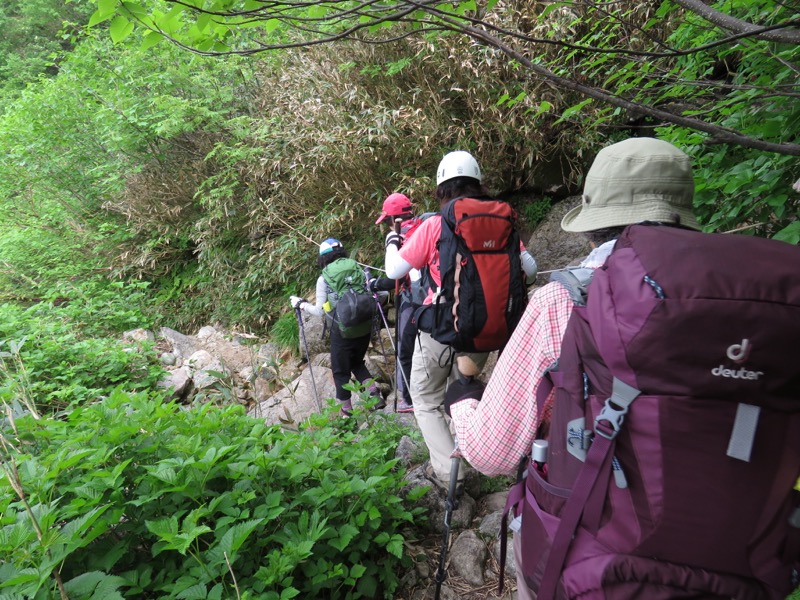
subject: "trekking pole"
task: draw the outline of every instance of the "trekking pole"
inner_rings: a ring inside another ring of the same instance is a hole
[[[441,587],[446,577],[445,567],[451,527],[452,514],[458,507],[459,503],[456,494],[461,459],[458,450],[458,442],[456,438],[451,465],[448,494],[445,504],[445,509],[442,548],[440,555],[439,566],[435,578],[436,585],[435,592],[435,600],[440,600]],[[480,370],[471,358],[467,356],[456,357],[458,378],[461,383],[467,383],[473,380]]]
[[[397,348],[392,338],[392,333],[389,327],[388,322],[379,299],[375,294],[375,300],[385,328],[389,337],[390,344],[392,347],[395,357],[395,371],[397,368]],[[398,391],[396,381],[396,374],[393,379],[394,395],[394,412],[397,412]],[[388,369],[389,363],[384,351],[384,358]],[[381,342],[382,348],[383,350],[383,341],[381,336],[379,335]],[[405,376],[401,369],[401,375]]]
[[[372,296],[375,301],[378,311],[381,316],[383,324],[389,334],[390,343],[394,352],[396,353],[396,348],[390,332],[388,326],[388,322],[384,312],[379,298],[377,292],[372,291]],[[364,271],[367,282],[371,279],[370,267],[366,267]]]
[[[401,343],[399,331],[400,330],[396,329],[397,334],[396,335],[397,339],[396,341],[397,347],[393,347],[395,354],[395,372],[399,370],[402,380],[405,385],[406,393],[410,394],[411,387],[409,380],[401,363],[400,362],[399,351],[398,349]],[[397,413],[397,406],[399,390],[397,384],[397,378],[395,374],[395,392],[394,409]],[[396,318],[396,328],[399,324],[400,320],[400,313],[397,311]],[[391,341],[391,333],[388,329],[388,324],[384,318],[385,325]],[[396,305],[396,310],[400,308],[400,305]]]
[[[375,298],[378,310],[378,311],[381,316],[383,324],[387,331],[389,335],[389,339],[392,349],[396,355],[397,350],[389,328],[388,321],[379,299],[380,298]]]
[[[396,357],[397,350],[388,326],[388,322],[384,312],[379,298],[377,292],[373,291],[372,295],[382,319],[383,325],[386,329],[389,336],[390,344]],[[384,360],[388,370],[389,363],[382,337],[378,331],[378,335],[381,346],[381,350]],[[371,279],[371,273],[368,266],[364,271],[367,282]],[[396,413],[397,394],[396,385],[394,385],[395,391],[395,411]]]
[[[322,413],[322,407],[320,397],[317,389],[313,372],[312,361],[311,361],[302,319],[300,307],[298,305],[295,310],[306,356],[313,389],[316,402],[320,413]]]
[[[460,463],[460,457],[454,457],[451,463],[449,489],[447,498],[445,502],[445,508],[442,544],[438,569],[435,578],[436,585],[435,592],[435,600],[440,600],[441,587],[446,577],[446,573],[445,566],[450,534],[452,515],[457,508],[459,503],[456,497],[456,493]]]
[[[394,227],[394,231],[397,235],[401,235],[402,225],[402,218],[395,218],[393,226]],[[399,296],[400,290],[400,279],[395,279],[395,300]]]
[[[409,383],[404,371],[397,364],[398,353],[396,344],[392,337],[392,333],[389,327],[387,318],[377,295],[377,293],[373,292],[373,298],[375,299],[378,311],[381,316],[383,324],[389,336],[389,340],[395,355],[395,371],[399,368],[407,389],[411,389]],[[395,394],[394,403],[394,411],[397,412],[398,392],[395,375],[394,382],[394,390]],[[368,281],[370,277],[369,268],[365,269],[365,271]],[[387,360],[384,352],[385,361],[388,367],[388,358]],[[381,344],[383,349],[383,342],[381,337]]]

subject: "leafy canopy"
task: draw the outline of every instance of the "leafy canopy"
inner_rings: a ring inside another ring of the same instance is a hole
[[[172,0],[146,0],[118,3],[114,0],[100,0],[90,23],[95,24],[110,20],[109,31],[115,41],[125,40],[137,25],[146,29],[144,47],[165,38],[193,52],[213,54],[244,54],[351,39],[369,43],[382,43],[405,36],[459,33],[496,49],[530,72],[531,76],[544,77],[555,85],[626,110],[637,110],[649,116],[715,136],[719,141],[792,155],[800,155],[800,144],[765,126],[755,133],[690,104],[700,95],[748,94],[751,105],[764,106],[770,98],[795,96],[795,85],[771,87],[757,81],[735,86],[709,78],[711,66],[696,74],[676,70],[680,58],[688,56],[704,62],[718,53],[737,52],[746,55],[761,55],[771,68],[791,74],[800,34],[796,31],[798,9],[769,0],[723,2],[708,10],[705,4],[682,0],[680,9],[668,0],[656,11],[638,3],[533,2],[519,9],[512,5],[494,1],[481,8],[473,0],[451,4],[434,2],[369,2],[342,1],[301,3],[254,0],[219,0],[179,2]],[[688,107],[664,106],[663,90],[677,79],[692,88]],[[679,43],[669,35],[684,24],[693,25],[699,18],[707,34]]]

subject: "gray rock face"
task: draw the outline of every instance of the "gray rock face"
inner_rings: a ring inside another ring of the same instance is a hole
[[[157,342],[158,347],[167,351],[162,352],[160,359],[163,365],[169,369],[168,373],[158,385],[164,388],[174,388],[176,399],[187,400],[196,392],[203,390],[203,396],[207,399],[222,394],[223,389],[230,393],[229,397],[222,396],[247,405],[252,399],[252,383],[254,370],[258,362],[256,351],[240,343],[235,336],[229,336],[213,327],[208,326],[202,328],[196,336],[186,335],[168,328],[160,328],[161,339]],[[191,385],[187,386],[185,380],[188,376]]]
[[[139,343],[146,342],[155,342],[155,334],[147,329],[139,328],[137,329],[127,331],[122,334],[122,339],[128,341]]]
[[[590,247],[585,238],[580,234],[564,232],[561,228],[560,224],[563,217],[573,207],[580,205],[580,197],[573,196],[555,204],[551,209],[548,215],[537,227],[530,239],[526,243],[526,247],[536,260],[540,272],[562,268],[575,261],[583,258],[589,253]],[[536,281],[536,285],[543,285],[549,281],[548,274],[541,274]]]
[[[187,368],[181,367],[170,372],[162,380],[158,382],[157,386],[161,388],[173,390],[172,397],[177,400],[182,400],[186,398],[193,389],[193,383]]]
[[[162,327],[160,330],[161,337],[172,347],[172,351],[180,357],[187,358],[202,347],[200,341],[193,337],[185,335],[170,328]]]
[[[327,353],[329,349],[328,335],[323,336],[324,328],[324,318],[311,315],[305,312],[301,311],[302,325],[299,342],[299,354],[307,358],[306,353],[312,357],[318,354]]]
[[[263,418],[267,424],[280,424],[288,426],[297,425],[312,414],[319,412],[317,396],[323,409],[327,408],[327,399],[335,397],[335,389],[332,373],[328,368],[319,365],[304,369],[299,376],[277,392],[257,403],[249,414],[257,418]]]

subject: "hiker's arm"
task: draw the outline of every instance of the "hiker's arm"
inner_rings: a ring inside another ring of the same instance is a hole
[[[537,415],[536,394],[543,372],[554,363],[560,353],[560,343],[573,305],[567,291],[559,284],[548,284],[535,293],[497,364],[480,401],[469,399],[460,401],[450,406],[461,455],[479,471],[488,476],[513,475],[522,456],[529,453],[540,418],[549,418],[549,409],[546,415]]]
[[[402,245],[402,249],[398,248],[397,244],[391,243],[386,244],[385,268],[387,277],[395,279],[400,279],[410,272],[412,268],[419,269],[431,264],[435,254],[438,262],[438,254],[435,245],[440,236],[440,220],[435,216],[425,220],[413,234]]]
[[[374,293],[384,291],[391,291],[395,289],[396,282],[394,279],[386,278],[374,278],[369,280],[368,286],[369,291]]]
[[[526,284],[531,286],[534,282],[538,271],[538,267],[535,258],[524,248],[520,253],[521,264],[526,276]]]
[[[301,305],[301,309],[308,313],[318,317],[324,316],[324,311],[323,306],[327,299],[327,286],[322,275],[317,279],[316,290],[315,305],[307,302]]]
[[[392,279],[398,279],[404,277],[412,269],[412,265],[400,256],[398,247],[390,245],[386,248],[385,263],[386,276]]]

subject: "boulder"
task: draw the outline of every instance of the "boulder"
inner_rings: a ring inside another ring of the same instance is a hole
[[[476,587],[484,586],[485,581],[484,570],[489,554],[487,546],[476,534],[473,530],[466,530],[459,534],[452,547],[449,560],[450,568],[454,575],[462,578],[470,584]]]
[[[193,383],[188,368],[182,367],[169,372],[162,380],[157,383],[157,387],[169,390],[172,389],[172,398],[178,400],[182,400],[186,398],[193,389]]]
[[[335,397],[335,389],[331,370],[325,367],[318,365],[310,369],[306,368],[301,372],[300,376],[272,395],[262,400],[257,399],[257,403],[248,413],[257,418],[263,418],[267,424],[280,424],[288,426],[295,426],[313,414],[320,411],[318,400],[324,410],[328,403],[327,399]]]
[[[526,247],[536,260],[540,272],[562,268],[586,256],[591,249],[588,242],[582,235],[563,231],[560,225],[563,216],[572,208],[579,205],[581,201],[580,196],[572,196],[553,205],[547,216],[536,228],[531,237],[526,243]],[[543,285],[549,281],[549,274],[542,274],[537,278],[536,285]]]
[[[188,336],[169,328],[163,327],[160,330],[160,335],[171,347],[173,353],[182,358],[187,358],[202,348],[201,342],[193,336]]]

